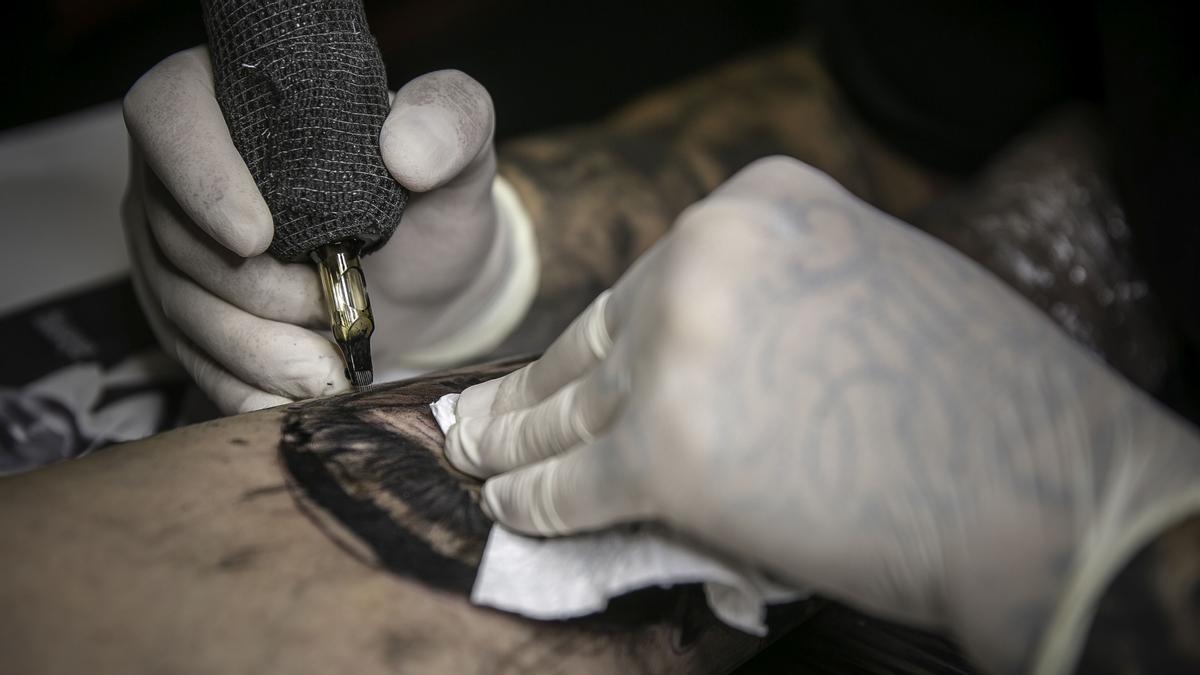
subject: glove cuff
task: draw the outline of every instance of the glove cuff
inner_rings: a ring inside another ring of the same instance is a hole
[[[492,286],[491,299],[472,312],[472,318],[453,334],[426,348],[406,352],[398,359],[405,368],[431,369],[457,364],[495,350],[524,318],[537,292],[540,269],[535,233],[529,215],[516,191],[506,179],[498,174],[493,182],[492,195],[497,213],[496,241],[474,285]],[[469,297],[488,290],[472,288],[464,295]]]
[[[1200,513],[1200,481],[1170,489],[1170,480],[1156,481],[1153,477],[1161,475],[1161,466],[1146,456],[1154,453],[1147,447],[1144,455],[1127,458],[1113,475],[1105,502],[1096,524],[1087,534],[1036,652],[1029,672],[1038,675],[1065,675],[1071,672],[1078,659],[1098,604],[1103,594],[1126,563],[1162,531],[1191,514]],[[1138,504],[1139,496],[1167,482],[1158,499],[1148,504]],[[1181,476],[1196,475],[1185,470]]]

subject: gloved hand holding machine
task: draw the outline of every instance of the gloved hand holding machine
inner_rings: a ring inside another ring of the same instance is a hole
[[[275,225],[269,252],[285,263],[312,259],[318,266],[333,335],[345,359],[347,379],[355,386],[369,385],[373,378],[370,342],[374,321],[359,256],[374,251],[387,242],[400,222],[409,193],[391,177],[380,156],[379,135],[389,109],[387,82],[381,55],[367,26],[361,0],[313,3],[294,0],[249,3],[236,0],[204,0],[204,15],[213,65],[216,94],[235,144],[271,210]]]

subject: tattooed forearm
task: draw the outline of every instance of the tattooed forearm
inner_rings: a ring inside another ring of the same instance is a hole
[[[1135,556],[1110,584],[1097,609],[1084,649],[1074,671],[1081,674],[1123,674],[1200,672],[1200,515],[1194,515],[1165,531]]]
[[[922,172],[886,153],[842,107],[834,85],[806,47],[791,45],[735,63],[639,101],[597,125],[515,141],[501,148],[501,172],[514,184],[530,212],[537,234],[542,266],[541,286],[528,319],[501,351],[507,353],[537,351],[546,346],[600,291],[612,285],[625,269],[666,231],[679,213],[754,159],[774,154],[791,155],[825,171],[855,193],[889,211],[903,214],[926,200],[933,193],[932,181]]]

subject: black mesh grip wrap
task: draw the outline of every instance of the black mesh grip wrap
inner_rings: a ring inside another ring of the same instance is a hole
[[[382,162],[378,135],[389,108],[386,78],[381,56],[367,25],[361,0],[201,0],[215,77],[216,94],[235,143],[273,214],[275,233],[269,251],[284,261],[308,260],[310,252],[327,243],[357,239],[366,254],[384,244],[397,227],[407,200],[407,192],[395,182]]]

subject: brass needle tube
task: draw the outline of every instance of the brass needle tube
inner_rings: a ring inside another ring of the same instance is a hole
[[[342,352],[345,360],[347,378],[356,387],[368,386],[373,380],[370,340],[374,327],[373,317],[358,254],[358,245],[354,242],[337,242],[322,247],[312,254],[316,261],[330,319],[332,335]]]

